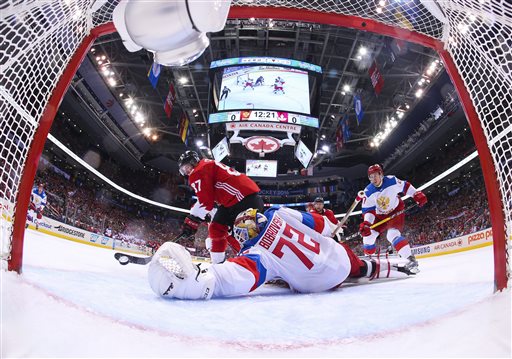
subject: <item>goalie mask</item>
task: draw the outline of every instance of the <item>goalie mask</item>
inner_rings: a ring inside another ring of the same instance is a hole
[[[235,239],[242,245],[247,241],[257,236],[260,232],[265,226],[267,219],[263,214],[259,213],[257,209],[250,208],[241,213],[236,217],[233,228],[233,234]]]

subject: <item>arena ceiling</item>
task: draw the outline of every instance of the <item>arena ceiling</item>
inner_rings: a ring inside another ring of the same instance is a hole
[[[252,19],[244,20],[230,19],[222,32],[209,34],[211,44],[197,60],[185,66],[169,68],[163,68],[157,87],[153,88],[146,75],[153,62],[152,54],[144,50],[133,53],[126,51],[117,33],[102,37],[97,40],[88,56],[90,63],[97,65],[97,56],[105,56],[116,79],[115,85],[105,83],[112,93],[114,99],[122,104],[129,97],[136,101],[156,139],[146,138],[147,143],[129,156],[131,164],[136,167],[147,164],[167,171],[186,148],[178,135],[178,121],[183,110],[191,120],[193,137],[189,141],[189,146],[196,149],[194,140],[206,138],[207,127],[209,83],[208,72],[211,61],[225,58],[249,56],[264,56],[296,59],[319,65],[323,68],[320,104],[319,148],[324,144],[330,145],[330,152],[318,157],[315,164],[336,167],[348,167],[362,163],[382,162],[393,150],[434,108],[446,91],[449,81],[441,66],[426,79],[425,72],[438,57],[433,50],[414,44],[395,40],[371,33],[345,28],[300,22],[265,19]],[[339,152],[335,151],[336,132],[339,120],[347,113],[351,137]],[[371,141],[393,116],[398,123],[388,138],[378,147],[371,147]],[[375,61],[385,82],[381,92],[377,96],[367,70]],[[171,83],[176,87],[177,103],[169,119],[165,113],[163,104]],[[355,92],[360,96],[364,110],[363,120],[357,124],[353,102]],[[127,133],[116,140],[124,146],[138,147],[134,140],[137,136]],[[423,78],[423,97],[417,97],[418,82]],[[113,131],[105,131],[92,136],[117,136]],[[68,108],[75,101],[82,101],[68,96],[66,101]],[[288,161],[287,166],[297,168],[297,161]],[[83,121],[90,121],[90,116],[81,115]],[[438,87],[436,91],[429,91],[436,82]],[[230,164],[234,165],[238,159],[233,157]],[[290,156],[287,152],[282,159]]]

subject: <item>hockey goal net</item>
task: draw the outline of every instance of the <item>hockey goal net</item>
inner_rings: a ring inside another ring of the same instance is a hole
[[[512,11],[510,3],[505,0],[400,1],[380,0],[354,1],[317,0],[233,0],[229,18],[265,18],[326,24],[357,29],[386,35],[421,44],[437,50],[457,90],[470,124],[478,151],[485,180],[492,220],[494,246],[496,289],[506,288],[508,275],[508,247],[512,233],[512,40]],[[118,0],[5,0],[0,5],[0,64],[2,73],[0,87],[0,179],[2,258],[10,270],[20,271],[22,263],[23,236],[28,203],[38,161],[51,124],[61,100],[82,60],[97,37],[115,31],[112,22],[112,12]]]

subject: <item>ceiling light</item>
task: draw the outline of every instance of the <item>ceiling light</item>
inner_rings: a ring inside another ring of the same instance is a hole
[[[203,146],[204,142],[201,140],[197,140],[196,143],[197,146],[199,147]]]
[[[155,134],[153,134],[151,138],[152,138],[153,142],[154,141],[158,140],[158,136]]]
[[[147,136],[150,136],[151,132],[151,129],[147,127],[145,128],[143,128],[142,133]]]
[[[350,86],[347,84],[346,83],[343,87],[343,91],[345,92],[349,92],[350,90]]]
[[[179,81],[181,84],[185,84],[188,83],[188,79],[185,77],[181,77],[179,80]]]
[[[363,46],[359,48],[359,54],[363,56],[367,54],[368,51],[366,47]]]
[[[104,54],[102,57],[101,55],[101,60],[105,60],[106,58],[106,57]]]
[[[385,0],[380,0],[379,3],[380,6],[383,7],[384,7],[386,3]]]
[[[322,148],[322,150],[326,152],[326,153],[330,151],[328,150],[330,150],[328,145],[323,145]]]
[[[195,114],[197,111],[197,109],[193,109],[192,112]]]
[[[376,10],[376,12],[380,14],[381,12],[382,14],[382,8],[381,7],[377,7]]]
[[[416,97],[419,98],[423,95],[423,89],[418,89],[415,94]]]
[[[113,78],[109,78],[109,82],[110,86],[114,87],[114,85],[115,87],[117,83],[115,79]]]

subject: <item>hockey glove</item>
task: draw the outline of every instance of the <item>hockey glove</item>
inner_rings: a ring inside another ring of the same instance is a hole
[[[188,215],[190,216],[187,216],[183,224],[182,229],[182,235],[186,236],[190,236],[196,233],[200,224],[202,221],[200,218],[192,215]]]
[[[372,224],[370,222],[366,221],[365,221],[360,224],[359,229],[360,234],[364,237],[369,236],[371,233],[371,228],[370,228]]]
[[[421,191],[416,191],[413,196],[413,200],[417,203],[419,207],[421,207],[427,203],[427,198],[425,194]]]

